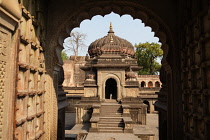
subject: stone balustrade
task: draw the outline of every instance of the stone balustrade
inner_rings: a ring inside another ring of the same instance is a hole
[[[100,105],[99,104],[95,104],[91,107],[93,108],[93,112],[92,116],[99,116],[100,114]]]
[[[89,132],[98,132],[98,129],[99,117],[92,117],[90,120],[91,124],[91,128],[90,128]]]
[[[124,129],[124,133],[133,133],[133,120],[129,117],[123,117],[123,120],[125,125]]]

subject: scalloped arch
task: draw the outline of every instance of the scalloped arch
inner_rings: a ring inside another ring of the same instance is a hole
[[[130,15],[135,19],[141,19],[143,23],[147,26],[151,27],[153,32],[154,32],[156,37],[158,37],[160,41],[164,47],[162,47],[164,54],[162,61],[164,68],[166,65],[167,69],[167,71],[169,70],[170,71],[171,69],[166,60],[168,53],[169,48],[168,47],[172,45],[173,41],[172,36],[170,30],[166,24],[164,23],[160,17],[146,7],[143,6],[138,3],[133,2],[117,3],[113,4],[107,3],[101,3],[97,1],[97,2],[88,3],[87,5],[81,7],[73,13],[65,23],[61,26],[60,27],[55,35],[59,41],[59,45],[63,45],[64,37],[65,35],[65,37],[69,36],[70,33],[73,28],[78,27],[83,20],[89,19],[89,20],[94,16],[99,15],[104,16],[107,14],[111,13],[112,11],[120,15],[121,16],[125,14],[129,14]],[[61,35],[62,37],[58,36]]]

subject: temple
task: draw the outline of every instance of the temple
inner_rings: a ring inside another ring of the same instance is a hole
[[[107,35],[91,43],[88,49],[89,56],[85,57],[86,64],[80,68],[85,71],[84,92],[84,96],[79,102],[76,106],[76,123],[79,124],[87,122],[91,122],[91,126],[89,132],[112,133],[133,133],[133,125],[136,124],[142,125],[146,125],[146,111],[147,105],[143,104],[143,102],[139,94],[139,83],[137,79],[137,74],[136,72],[142,68],[137,65],[137,60],[135,56],[134,48],[131,43],[115,35],[112,28],[112,24],[110,24],[110,29]]]

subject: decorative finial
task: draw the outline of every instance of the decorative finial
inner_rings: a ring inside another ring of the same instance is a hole
[[[110,22],[110,31],[109,29],[108,33],[114,33],[112,25],[112,22]]]
[[[112,24],[112,22],[110,22],[110,30],[112,30],[113,29]]]

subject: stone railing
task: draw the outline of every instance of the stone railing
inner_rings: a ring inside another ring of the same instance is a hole
[[[99,117],[92,117],[90,120],[91,124],[91,128],[90,128],[89,132],[98,132],[98,129]]]
[[[100,104],[95,104],[92,106],[93,110],[92,116],[90,120],[91,124],[91,127],[89,131],[92,132],[97,132],[98,131],[98,127],[100,112],[100,106],[101,108]]]
[[[125,117],[130,117],[130,108],[129,110],[130,106],[128,105],[122,105],[123,111],[123,112],[122,116]]]
[[[92,106],[93,110],[92,116],[99,116],[100,114],[100,105],[99,104],[95,104]]]
[[[129,117],[123,117],[124,125],[125,123],[124,133],[132,133],[133,131],[133,122],[131,118]]]

